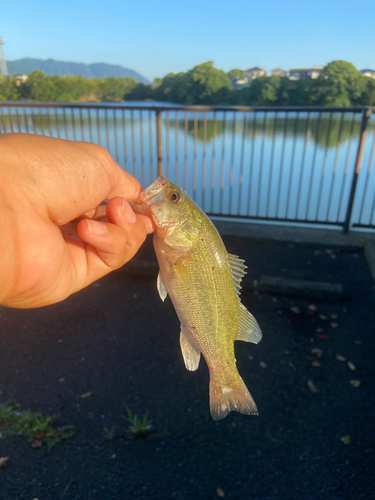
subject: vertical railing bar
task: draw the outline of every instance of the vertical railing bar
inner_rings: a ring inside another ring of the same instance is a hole
[[[142,110],[139,110],[140,131],[140,138],[141,158],[141,184],[144,189],[145,187],[145,169],[144,154],[144,150],[143,129],[143,114]]]
[[[33,133],[36,134],[36,124],[35,120],[34,111],[35,109],[33,105],[30,110],[31,112],[31,118],[33,129]]]
[[[187,178],[188,158],[187,142],[188,136],[188,119],[187,110],[185,109],[185,120],[184,127],[185,125],[184,135],[184,150],[185,148],[184,155],[184,189],[187,190]]]
[[[126,110],[122,109],[121,117],[123,134],[124,157],[124,167],[125,171],[128,171],[128,164],[127,149],[126,130],[125,111]]]
[[[8,106],[8,112],[10,127],[12,134],[14,131],[13,120],[12,115],[12,111],[11,106]]]
[[[267,194],[266,207],[266,217],[270,216],[269,215],[269,201],[271,190],[271,186],[273,178],[273,171],[274,155],[276,136],[277,122],[278,116],[278,112],[276,111],[275,113],[273,125],[272,140],[271,155],[270,160],[270,167],[269,178]]]
[[[39,114],[41,121],[41,130],[43,137],[45,134],[44,125],[43,120],[42,109],[39,105]]]
[[[29,133],[29,129],[27,117],[26,108],[27,107],[23,107],[23,114],[25,122],[26,129],[26,133]]]
[[[17,105],[16,107],[15,105],[16,116],[17,118],[18,132],[21,132],[21,126],[19,114]]]
[[[375,125],[374,127],[374,131],[372,143],[368,165],[366,174],[366,178],[364,187],[364,191],[362,199],[361,208],[360,213],[358,218],[358,222],[361,223],[363,210],[364,207],[367,194],[367,189],[369,184],[369,180],[371,172],[372,169],[371,169],[373,157],[375,146]],[[375,202],[375,195],[374,197],[374,204]],[[371,223],[372,218],[371,216],[370,221]]]
[[[345,184],[345,178],[347,174],[348,167],[351,147],[352,143],[356,115],[353,111],[353,115],[349,134],[348,146],[347,151],[345,163],[344,167],[343,178],[341,185],[338,210],[337,215],[336,222],[339,222],[339,217],[341,210],[342,203],[343,197],[343,192]]]
[[[256,110],[253,111],[252,130],[252,137],[251,141],[252,141],[251,149],[249,175],[248,201],[247,208],[247,215],[250,215],[251,190],[252,186],[253,172],[254,157],[255,141],[256,117]]]
[[[279,172],[278,185],[276,203],[276,210],[275,214],[276,218],[278,218],[279,210],[279,204],[281,191],[282,179],[283,166],[284,162],[285,147],[287,132],[288,119],[289,117],[288,112],[286,112],[285,117],[283,135],[283,140],[281,156],[280,161],[280,167]]]
[[[101,139],[100,122],[99,111],[100,110],[96,109],[96,122],[98,134],[98,141],[100,146],[102,146]]]
[[[244,159],[244,153],[246,136],[247,120],[247,112],[245,111],[243,112],[242,133],[241,155],[240,164],[239,187],[239,192],[237,208],[237,215],[239,215],[241,210],[242,201],[243,187],[243,181]]]
[[[207,196],[206,183],[206,153],[207,131],[207,113],[208,112],[204,111],[203,118],[203,139],[202,160],[202,206],[205,207],[206,205]]]
[[[176,183],[178,186],[179,182],[179,155],[178,138],[179,126],[178,111],[175,111],[175,171]]]
[[[91,113],[92,109],[90,108],[88,108],[87,111],[88,115],[89,133],[89,139],[92,144],[93,141],[93,137],[92,124]]]
[[[109,153],[110,153],[110,146],[109,131],[108,114],[108,110],[109,109],[105,108],[105,122],[106,140],[106,148]]]
[[[114,130],[115,148],[115,154],[116,162],[119,163],[119,150],[118,145],[117,128],[116,109],[117,108],[113,108],[113,124]]]
[[[363,111],[362,116],[360,132],[359,141],[355,164],[352,180],[350,193],[347,208],[343,231],[346,235],[349,229],[352,213],[356,189],[358,178],[361,168],[363,153],[367,132],[367,127],[370,116],[370,108],[365,108]]]
[[[169,132],[169,112],[170,111],[166,110],[166,117],[165,121],[166,131],[166,174],[168,179],[170,179],[170,159]]]
[[[153,180],[153,167],[154,169],[153,160],[153,150],[152,131],[151,111],[150,109],[148,112],[149,136],[149,143],[150,163],[150,179]]]
[[[226,117],[226,113],[224,110],[223,115],[223,126],[222,147],[221,159],[220,178],[220,188],[219,209],[219,213],[223,215],[223,204],[224,178],[225,156],[225,139]]]
[[[132,154],[132,162],[133,176],[136,177],[136,156],[135,145],[134,126],[134,113],[132,108],[131,111],[131,134]]]
[[[329,143],[332,125],[333,112],[330,112],[328,127],[326,138],[325,150],[324,155],[321,173],[319,181],[318,197],[316,211],[315,219],[317,222],[318,218],[320,205],[322,192],[322,188],[324,183],[323,181],[325,173]]]
[[[72,122],[73,133],[74,141],[76,141],[77,140],[76,135],[76,128],[74,114],[74,110],[75,109],[71,108],[71,112]]]
[[[305,217],[306,221],[308,218],[308,214],[310,206],[310,201],[312,185],[313,178],[315,171],[315,164],[318,145],[318,140],[320,128],[322,112],[320,110],[318,117],[316,132],[315,137],[315,145],[312,162],[311,166],[311,170],[310,181],[308,189],[309,190],[307,198],[306,210]]]
[[[310,116],[311,116],[309,111],[307,114],[307,118],[305,124],[304,143],[301,161],[301,165],[299,182],[298,189],[298,198],[296,206],[295,219],[298,219],[299,207],[300,209],[301,193],[302,183],[304,171],[306,153],[307,145],[307,137],[309,128]]]
[[[84,130],[83,117],[82,113],[82,109],[80,106],[79,110],[79,114],[81,130],[81,141],[85,142]]]
[[[213,213],[214,209],[214,198],[215,176],[215,171],[216,149],[216,111],[214,111],[213,116],[213,125],[212,146],[211,171],[211,186],[210,207],[210,212]]]
[[[68,129],[66,113],[66,108],[64,107],[62,108],[63,112],[64,129],[65,131],[65,139],[67,140],[69,139],[68,134]]]
[[[52,126],[51,124],[50,109],[49,107],[46,107],[46,111],[47,117],[48,126],[51,138],[52,136],[53,138]]]
[[[230,166],[229,187],[229,198],[228,207],[229,215],[231,212],[233,193],[234,169],[234,163],[235,141],[235,134],[236,122],[237,112],[233,110],[232,136],[232,142],[231,155]]]
[[[194,135],[193,142],[194,140],[193,149],[193,199],[196,200],[197,180],[197,113],[195,110],[194,115]]]
[[[337,141],[333,169],[330,186],[329,193],[326,222],[327,221],[328,221],[331,205],[333,192],[333,188],[335,184],[337,165],[340,147],[340,142],[342,134],[343,124],[344,120],[345,112],[342,112],[340,122]]]
[[[163,175],[163,169],[162,136],[162,128],[161,115],[161,111],[159,108],[156,112],[156,120],[157,142],[157,158],[158,172],[158,176]]]
[[[54,115],[55,113],[56,129],[58,138],[61,138],[60,131],[60,127],[58,115],[58,108],[56,107],[54,111],[55,111]]]
[[[287,218],[288,218],[289,208],[291,193],[290,194],[294,170],[294,166],[295,154],[296,144],[297,132],[298,128],[299,116],[298,111],[295,120],[294,129],[293,131],[294,135],[292,151],[290,170],[289,177],[287,194],[286,217]]]
[[[263,163],[264,153],[265,137],[267,117],[267,112],[264,112],[264,117],[263,121],[262,134],[261,155],[259,165],[258,185],[257,196],[256,211],[256,215],[259,215],[260,201],[261,193],[261,189],[263,173]]]
[[[1,112],[2,120],[4,131],[5,134],[7,132],[5,119],[4,114],[3,108],[5,107],[1,106]],[[8,109],[9,111],[9,108]]]

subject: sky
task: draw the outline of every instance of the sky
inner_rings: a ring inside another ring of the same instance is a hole
[[[5,40],[4,52],[7,61],[27,57],[88,63],[101,62],[120,65],[135,70],[150,80],[174,72],[186,71],[198,64],[213,60],[215,67],[227,71],[234,68],[247,69],[256,65],[268,70],[278,67],[285,69],[323,65],[335,59],[350,61],[359,69],[375,69],[375,38],[374,34],[375,0],[313,0],[225,0],[174,0],[120,0],[65,0],[61,2],[42,0],[5,0],[1,5],[0,34]]]

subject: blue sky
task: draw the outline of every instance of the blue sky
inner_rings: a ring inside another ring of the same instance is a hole
[[[57,3],[50,0],[19,0],[15,3],[9,1],[1,2],[0,35],[5,38],[5,54],[7,59],[12,60],[24,57],[46,58],[87,63],[100,62],[119,64],[137,71],[149,79],[172,72],[186,71],[195,65],[212,59],[216,67],[228,71],[233,68],[245,69],[257,65],[267,70],[277,67],[286,69],[327,63],[335,59],[343,59],[353,63],[358,69],[375,68],[375,1],[331,0],[231,0],[187,0],[144,0],[130,1],[66,0]]]

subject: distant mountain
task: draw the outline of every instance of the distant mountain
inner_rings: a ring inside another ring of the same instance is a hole
[[[140,74],[130,69],[117,65],[112,65],[104,63],[99,63],[89,64],[58,61],[51,59],[45,60],[28,58],[11,61],[7,61],[7,66],[9,75],[16,75],[29,74],[36,70],[42,70],[47,76],[57,75],[61,76],[68,75],[77,75],[89,78],[116,77],[133,77],[137,82],[148,84],[150,82]]]

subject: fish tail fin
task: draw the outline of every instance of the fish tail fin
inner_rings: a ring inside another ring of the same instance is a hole
[[[209,387],[210,407],[210,411],[213,419],[218,420],[222,419],[228,415],[230,411],[237,411],[237,412],[249,415],[257,415],[258,413],[257,407],[253,399],[241,377],[239,375],[229,383],[224,383],[220,381],[216,377],[211,375]]]

